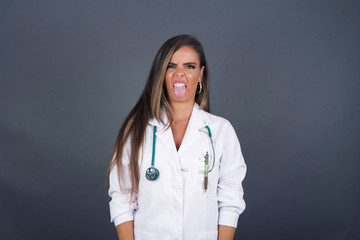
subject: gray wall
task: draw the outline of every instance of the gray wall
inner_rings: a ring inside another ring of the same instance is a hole
[[[360,1],[265,1],[151,1],[133,2],[89,0],[77,1],[19,1],[1,0],[0,8],[0,239],[116,239],[115,229],[109,222],[108,201],[104,187],[105,171],[119,127],[141,93],[155,53],[165,40],[177,34],[190,33],[198,37],[205,48],[211,73],[211,96],[212,112],[230,120],[237,131],[248,167],[248,172],[244,185],[247,210],[240,216],[236,239],[287,239],[360,239],[359,132],[360,48]]]

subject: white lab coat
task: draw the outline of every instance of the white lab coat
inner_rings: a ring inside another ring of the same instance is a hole
[[[129,145],[125,145],[123,157],[124,178],[126,182],[122,193],[119,188],[116,166],[111,170],[110,177],[109,195],[112,199],[109,204],[110,208],[111,220],[116,226],[126,221],[134,220],[134,228],[135,240],[153,239],[184,239],[188,240],[199,239],[217,239],[218,224],[236,227],[239,215],[245,208],[242,184],[246,171],[246,166],[241,151],[239,141],[233,128],[228,121],[199,109],[199,105],[195,104],[191,116],[184,138],[177,152],[171,129],[166,127],[155,119],[151,119],[146,130],[144,146],[139,158],[140,170],[140,178],[139,189],[130,205],[130,191],[131,187],[128,173],[129,156]],[[210,139],[205,126],[210,126],[215,150],[215,166],[208,176],[208,191],[204,192],[204,157],[207,151],[210,156],[209,168],[211,168],[213,156]],[[148,181],[145,176],[146,169],[151,166],[153,138],[153,125],[157,126],[155,158],[155,166],[160,172],[159,178],[154,181]],[[163,116],[167,119],[164,112]]]

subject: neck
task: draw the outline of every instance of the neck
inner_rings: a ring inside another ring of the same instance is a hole
[[[190,102],[192,103],[172,103],[171,106],[173,111],[172,113],[174,122],[175,121],[181,121],[185,119],[189,119],[190,116],[192,112],[195,102]]]

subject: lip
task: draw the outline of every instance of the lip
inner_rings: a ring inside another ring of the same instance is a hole
[[[184,85],[186,89],[187,87],[187,83],[184,81],[177,81],[179,80],[173,82],[173,86],[174,88],[176,84],[179,88],[180,87]]]

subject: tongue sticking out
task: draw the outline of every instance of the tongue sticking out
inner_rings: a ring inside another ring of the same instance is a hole
[[[183,85],[184,86],[174,86],[173,89],[176,97],[180,98],[184,97],[185,93],[185,88],[187,88]]]

